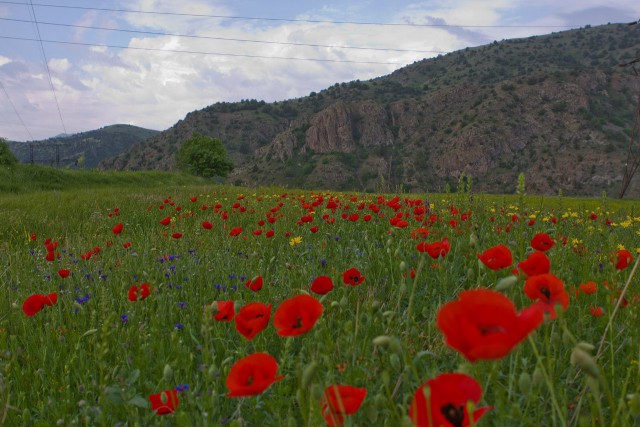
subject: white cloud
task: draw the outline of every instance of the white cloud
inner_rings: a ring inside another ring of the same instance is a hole
[[[522,37],[552,30],[524,28],[487,28],[333,25],[324,23],[248,21],[132,13],[121,16],[93,11],[85,14],[75,23],[116,28],[131,28],[197,36],[210,38],[140,35],[128,40],[129,46],[144,49],[164,49],[222,53],[227,55],[210,55],[99,47],[77,48],[86,56],[55,57],[49,61],[61,110],[68,132],[76,132],[97,128],[114,123],[128,123],[156,129],[165,129],[184,117],[189,112],[220,101],[235,101],[252,98],[273,101],[303,96],[336,83],[358,79],[363,80],[387,74],[402,66],[437,53],[344,49],[328,47],[225,41],[218,38],[245,39],[297,43],[403,49],[449,51],[511,37]],[[534,7],[526,0],[438,0],[413,3],[380,21],[469,25],[521,25],[526,24],[567,25],[573,15],[586,19],[599,2],[593,0],[559,2],[555,0],[539,0]],[[0,56],[0,74],[24,120],[36,138],[44,138],[62,132],[49,82],[41,63],[17,62],[13,56]],[[232,9],[202,0],[134,0],[120,3],[123,8],[211,15],[235,15]],[[320,6],[305,17],[343,20],[341,13],[354,19],[348,10],[356,10],[362,3],[352,2],[342,11]],[[123,44],[124,33],[77,31],[71,36],[80,41],[93,34],[100,43],[109,43],[109,37]],[[612,0],[607,4],[609,14],[618,11],[640,11],[640,3],[620,0]],[[394,64],[368,64],[256,58],[261,56],[398,63]],[[0,104],[0,112],[5,117],[15,117],[14,111],[7,110]],[[24,139],[24,131],[15,126],[15,139]]]
[[[65,58],[59,59],[57,59],[53,58],[48,61],[48,65],[50,70],[58,73],[63,73],[67,71],[71,66],[71,64],[69,60]]]

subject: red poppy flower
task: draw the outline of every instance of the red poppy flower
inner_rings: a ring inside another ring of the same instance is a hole
[[[243,306],[235,316],[235,324],[237,331],[250,341],[268,325],[271,313],[272,304],[267,305],[260,302],[254,302]]]
[[[216,304],[217,312],[214,316],[214,319],[218,321],[230,322],[233,318],[235,314],[235,308],[234,301],[217,301]]]
[[[626,268],[627,266],[633,262],[633,258],[631,254],[628,250],[624,249],[622,250],[618,250],[616,254],[616,263],[615,268],[618,270],[622,270]]]
[[[545,252],[550,249],[555,245],[555,241],[550,238],[548,234],[544,233],[538,233],[532,238],[531,243],[531,247],[534,249]]]
[[[176,233],[171,234],[172,238],[177,239],[179,239],[184,235],[181,233],[176,232]]]
[[[543,274],[549,273],[550,269],[550,261],[544,252],[540,251],[535,251],[528,256],[527,259],[519,263],[518,264],[518,268],[525,273],[527,277]]]
[[[342,425],[344,421],[344,417],[348,415],[353,415],[361,406],[366,396],[367,392],[366,388],[359,388],[347,385],[331,385],[325,389],[323,397],[321,402],[322,406],[322,416],[330,427],[337,427]]]
[[[427,252],[430,257],[434,259],[441,257],[445,257],[449,253],[451,245],[445,237],[442,241],[437,241],[430,244],[425,242],[422,242],[417,245],[417,250],[421,252]]]
[[[510,250],[503,244],[500,244],[496,246],[486,250],[482,253],[477,255],[478,259],[482,261],[484,265],[493,270],[499,270],[511,266],[513,262],[513,258]]]
[[[474,378],[462,373],[445,373],[427,381],[418,388],[415,393],[409,409],[409,415],[414,425],[418,427],[440,427],[444,426],[463,427],[476,424],[480,419],[492,407],[482,407],[475,409],[471,415],[468,411],[468,403],[473,402],[475,407],[480,401],[482,394],[482,389],[480,385]]]
[[[37,239],[37,235],[36,233],[32,233],[30,236],[30,240],[32,241],[36,241]]]
[[[276,381],[281,380],[284,376],[276,376],[278,367],[277,362],[273,357],[265,353],[255,353],[238,361],[232,366],[226,379],[226,385],[229,390],[227,397],[241,397],[257,395],[263,392],[268,388]]]
[[[240,227],[236,227],[232,229],[229,234],[231,236],[237,236],[242,233],[242,228]]]
[[[440,308],[437,315],[437,325],[444,335],[446,344],[461,353],[470,361],[500,359],[505,356],[543,322],[543,312],[539,307],[533,306],[523,309],[520,313],[516,313],[515,306],[511,300],[501,293],[486,289],[477,289],[461,292],[457,300],[448,303]]]
[[[311,233],[317,233],[319,229],[319,227],[317,226],[313,226],[315,227],[311,227],[310,230]]]
[[[123,224],[121,223],[119,223],[113,227],[112,232],[113,234],[118,235],[122,232],[123,228]]]
[[[277,330],[277,334],[281,336],[296,336],[301,335],[311,330],[323,312],[323,307],[321,303],[313,297],[305,294],[302,294],[286,300],[281,303],[274,313],[274,325]]]
[[[359,270],[355,268],[351,268],[343,273],[343,282],[348,285],[357,286],[364,282],[366,276],[362,276]]]
[[[160,224],[164,225],[162,226],[166,226],[169,225],[171,221],[171,217],[167,217],[160,221]]]
[[[32,295],[27,298],[23,303],[22,309],[26,316],[31,317],[41,310],[42,310],[45,305],[51,306],[57,304],[57,293],[52,293],[47,295],[37,294]]]
[[[149,398],[152,408],[156,415],[164,415],[174,413],[179,403],[177,390],[173,389],[174,390],[168,390],[155,394],[150,395]]]
[[[212,223],[208,221],[205,221],[201,224],[203,228],[209,230],[213,228],[213,224]]]
[[[46,261],[53,262],[56,258],[60,258],[60,254],[57,252],[49,251],[51,252],[47,252],[47,254],[45,257]]]
[[[59,268],[58,273],[61,278],[67,278],[70,274],[70,269],[60,269]]]
[[[604,315],[604,311],[602,307],[598,306],[596,307],[590,307],[590,311],[593,316],[596,317],[600,317]]]
[[[266,237],[269,238],[273,237],[275,233],[274,230],[268,230],[265,234]]]
[[[555,307],[556,304],[561,304],[564,311],[569,306],[569,295],[564,288],[564,284],[559,278],[552,274],[543,274],[530,277],[526,280],[524,290],[525,294],[532,300],[539,301],[539,305],[543,308],[545,312],[549,313],[552,319],[556,318]]]
[[[131,247],[131,242],[127,242],[123,243],[123,248],[127,248]]]
[[[597,290],[597,285],[595,282],[591,281],[586,283],[581,283],[579,286],[580,290],[585,293],[585,294],[590,295],[596,292]]]
[[[334,287],[334,285],[331,278],[327,276],[319,276],[314,279],[311,285],[311,291],[317,294],[322,295],[326,294],[331,291]]]
[[[257,278],[249,279],[245,284],[245,286],[249,288],[251,290],[255,292],[259,291],[262,289],[263,283],[263,278],[260,276],[255,277]]]
[[[197,201],[197,197],[195,196],[191,197],[190,196],[190,201],[195,203]]]
[[[144,300],[150,295],[150,291],[154,289],[148,283],[142,283],[139,287],[135,285],[131,286],[128,292],[128,299],[131,301]]]
[[[43,296],[43,301],[44,305],[51,306],[57,304],[58,297],[56,292]]]
[[[44,296],[41,294],[35,294],[28,297],[23,303],[22,309],[26,316],[32,317],[44,307]]]

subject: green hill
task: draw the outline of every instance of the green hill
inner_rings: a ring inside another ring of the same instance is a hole
[[[95,168],[102,159],[120,154],[159,132],[130,125],[117,124],[86,132],[70,135],[58,136],[44,140],[24,142],[18,142],[8,141],[9,147],[21,163],[31,163],[62,167]]]

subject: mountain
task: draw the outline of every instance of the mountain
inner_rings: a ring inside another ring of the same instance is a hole
[[[247,185],[256,182],[306,188],[369,191],[391,188],[415,192],[443,191],[448,184],[453,188],[462,174],[472,177],[474,192],[514,193],[518,174],[525,173],[527,193],[586,195],[617,194],[620,188],[630,139],[634,125],[639,80],[629,67],[617,67],[640,55],[640,25],[631,26],[618,24],[584,28],[522,39],[505,40],[416,62],[381,78],[337,84],[302,98],[272,103],[247,99],[237,103],[217,103],[188,114],[183,120],[123,154],[102,162],[99,167],[121,169],[174,169],[177,148],[195,132],[220,138],[237,166],[228,181]],[[627,195],[640,196],[640,181],[635,179]]]
[[[118,155],[158,133],[159,131],[146,129],[134,126],[122,124],[117,124],[104,127],[100,129],[74,134],[65,134],[44,140],[24,142],[18,142],[8,141],[8,146],[21,163],[34,163],[65,167],[95,168],[102,159]]]

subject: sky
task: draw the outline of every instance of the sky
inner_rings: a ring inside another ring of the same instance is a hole
[[[432,1],[314,0],[91,0],[0,0],[0,136],[9,140],[26,141],[86,131],[121,123],[159,130],[167,129],[191,112],[215,103],[255,99],[270,102],[301,97],[338,83],[375,78],[422,59],[506,39],[545,34],[591,25],[637,21],[640,17],[639,0],[436,0]]]

